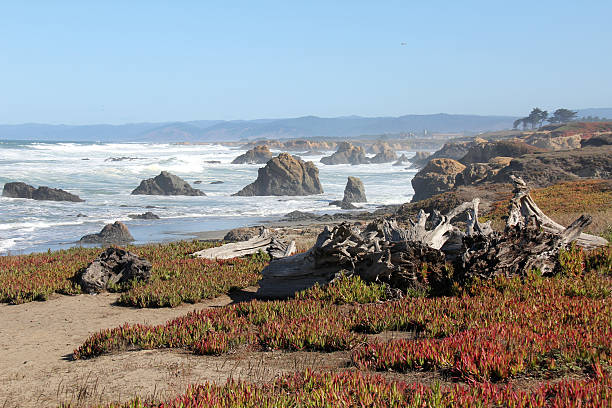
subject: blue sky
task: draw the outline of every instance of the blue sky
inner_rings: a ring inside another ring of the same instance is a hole
[[[12,1],[0,0],[0,123],[35,122],[77,124],[209,119],[247,119],[312,115],[325,116],[357,115],[372,116],[437,113],[524,114],[534,105],[547,109],[560,108],[612,107],[612,1],[308,1],[303,2],[281,1]]]

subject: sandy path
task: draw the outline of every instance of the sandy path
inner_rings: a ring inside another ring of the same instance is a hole
[[[91,334],[105,328],[115,327],[125,322],[159,324],[193,310],[224,306],[235,300],[244,300],[251,297],[256,288],[249,288],[239,294],[223,296],[194,305],[182,305],[173,309],[139,309],[113,306],[119,295],[114,294],[63,296],[58,295],[45,302],[34,302],[21,305],[0,304],[0,408],[54,406],[68,402],[75,407],[130,400],[136,396],[166,400],[183,392],[187,385],[207,381],[225,382],[229,378],[242,379],[254,382],[269,381],[287,372],[301,371],[307,368],[324,369],[338,369],[348,367],[350,352],[321,353],[311,352],[250,352],[245,350],[221,356],[197,356],[182,350],[154,350],[122,352],[87,360],[71,360],[71,353]],[[404,380],[427,381],[438,377],[434,373],[414,377],[400,376]],[[406,337],[407,333],[387,333],[384,337]]]
[[[193,310],[226,305],[232,302],[231,297],[225,296],[194,305],[185,305],[172,309],[140,309],[128,308],[112,305],[119,295],[113,294],[102,294],[97,296],[84,295],[72,296],[58,296],[46,302],[35,302],[19,305],[0,304],[0,407],[27,406],[53,406],[63,401],[82,401],[87,403],[123,399],[133,395],[172,395],[183,390],[186,384],[201,379],[224,379],[241,371],[240,364],[228,365],[232,356],[203,358],[179,351],[155,351],[127,352],[84,361],[70,361],[70,355],[90,334],[104,328],[115,327],[125,322],[158,324]]]

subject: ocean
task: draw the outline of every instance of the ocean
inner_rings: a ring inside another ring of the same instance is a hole
[[[303,160],[311,160],[317,165],[324,194],[304,197],[232,197],[231,195],[256,179],[259,165],[234,165],[230,162],[247,149],[214,144],[192,145],[149,143],[67,143],[0,141],[0,186],[7,182],[20,181],[37,187],[42,185],[62,189],[80,196],[85,202],[81,203],[41,201],[0,197],[0,255],[19,254],[73,247],[82,235],[98,232],[104,225],[118,220],[126,224],[138,244],[193,238],[195,232],[224,230],[279,219],[285,214],[295,210],[313,212],[319,214],[341,212],[338,208],[329,206],[330,201],[341,199],[348,176],[357,176],[363,181],[369,202],[360,206],[365,210],[374,210],[378,205],[404,203],[411,199],[413,190],[410,182],[416,171],[392,164],[344,165],[325,165],[319,162],[322,156],[304,156]],[[130,195],[142,180],[158,175],[163,169],[183,178],[195,188],[203,190],[208,196],[203,197]],[[129,218],[129,214],[139,214],[150,211],[160,216],[161,220],[136,220]],[[129,157],[117,162],[111,158]],[[410,157],[414,152],[399,152]],[[222,184],[210,184],[221,180]]]

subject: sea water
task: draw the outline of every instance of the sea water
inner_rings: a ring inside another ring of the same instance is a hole
[[[383,204],[397,204],[409,201],[414,193],[410,182],[416,171],[402,166],[392,166],[392,163],[360,165],[325,165],[320,162],[322,155],[302,157],[317,164],[324,194],[301,197],[278,196],[256,197],[235,197],[231,195],[257,178],[257,170],[264,165],[235,165],[230,162],[247,149],[213,144],[190,145],[151,143],[64,143],[0,141],[0,187],[8,182],[19,181],[35,186],[46,186],[63,189],[84,199],[84,203],[41,201],[0,197],[0,254],[16,254],[71,247],[84,235],[99,232],[104,225],[118,220],[126,224],[138,244],[192,238],[196,232],[221,230],[250,225],[281,218],[284,214],[297,210],[320,214],[340,212],[339,208],[329,206],[329,201],[341,199],[348,175],[358,177],[364,182],[368,203],[359,205],[368,212]],[[178,175],[194,187],[205,191],[206,197],[130,195],[143,179],[157,176],[163,170]],[[136,220],[129,218],[129,214],[139,214],[150,211],[160,216],[161,220]],[[120,162],[110,159],[128,157]],[[221,180],[222,184],[210,184]]]

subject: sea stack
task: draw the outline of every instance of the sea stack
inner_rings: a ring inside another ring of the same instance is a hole
[[[367,202],[367,200],[363,183],[358,177],[349,176],[347,182],[344,192],[343,202],[344,201],[351,203],[358,203]]]
[[[207,195],[203,191],[193,188],[185,181],[181,178],[163,170],[159,175],[154,178],[143,180],[137,188],[131,192],[132,195],[164,195],[168,196],[173,195],[198,196],[203,196]]]
[[[354,203],[367,202],[364,186],[361,180],[357,177],[349,176],[344,192],[343,200],[339,201],[334,201],[329,204],[338,206],[342,209],[350,210],[351,209],[358,209],[352,204]]]
[[[305,162],[287,153],[282,153],[268,162],[265,167],[259,169],[256,181],[248,185],[233,196],[279,196],[283,195],[292,196],[301,196],[319,194],[324,193],[318,175],[318,168],[311,162]]]

